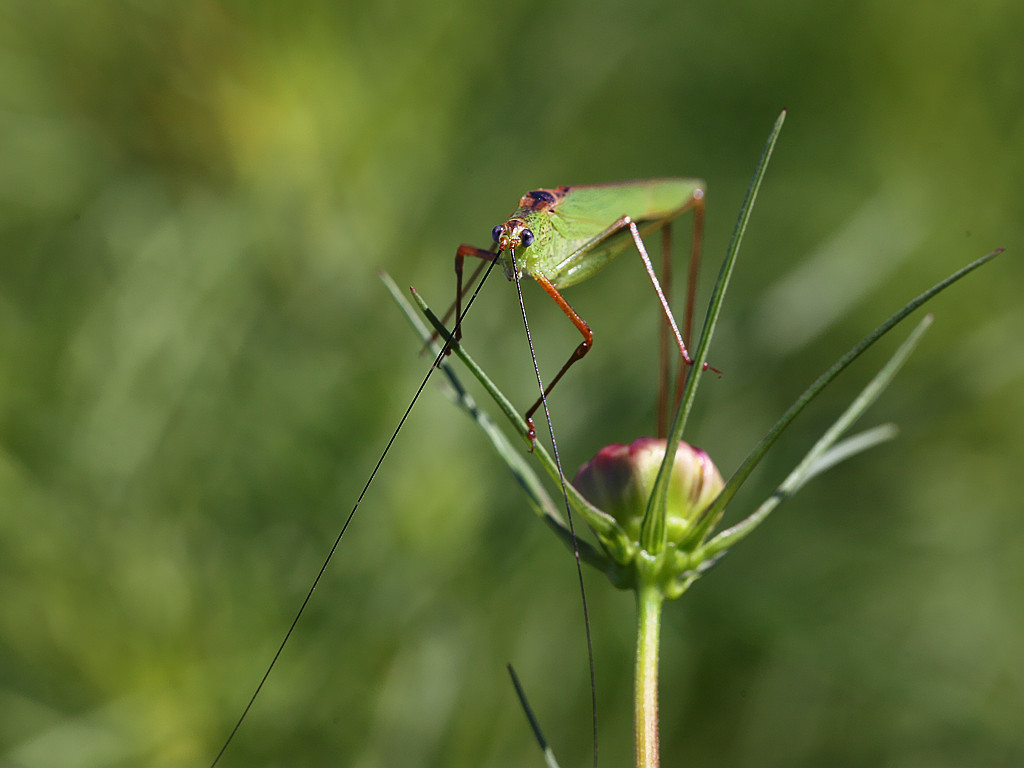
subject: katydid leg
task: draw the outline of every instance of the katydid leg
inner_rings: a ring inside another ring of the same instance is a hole
[[[665,294],[659,281],[635,223],[629,220],[628,226],[635,245],[644,265],[646,271],[661,304],[665,320],[668,324],[679,348],[683,361],[687,364],[693,364]]]
[[[574,363],[583,358],[593,345],[593,335],[589,326],[572,308],[553,284],[545,277],[541,275],[534,275],[536,280],[559,306],[583,336],[583,340],[575,349],[558,373],[544,389],[542,396],[533,404],[525,414],[525,419],[529,428],[528,436],[532,443],[536,436],[535,427],[532,416],[543,403],[554,387],[566,372]]]
[[[692,363],[687,352],[691,342],[703,233],[705,205],[702,190],[675,215],[692,208],[694,218],[692,242],[688,269],[687,290],[681,337],[683,351],[676,374],[675,394],[673,403],[676,407],[681,399],[685,382],[686,368]],[[673,330],[671,316],[663,313],[660,336],[660,361],[659,374],[660,378],[657,423],[659,438],[667,435],[669,414],[669,390],[671,383],[669,356]],[[662,287],[667,303],[671,306],[672,269],[671,246],[671,219],[662,229]],[[705,363],[702,369],[719,372]]]
[[[646,270],[661,304],[664,315],[674,337],[685,365],[692,365],[693,363],[665,295],[660,284],[637,228],[633,222],[629,220],[628,224],[635,246],[643,261]],[[704,362],[702,370],[718,371]]]
[[[657,407],[657,437],[662,438],[667,435],[668,405],[668,395],[671,384],[669,360],[670,356],[670,342],[671,328],[667,318],[663,316],[659,326],[659,393]],[[671,244],[671,223],[667,223],[661,230],[662,250],[662,282],[667,300],[671,305],[672,275]],[[688,330],[684,330],[683,335],[684,344],[689,345],[690,340]],[[684,319],[684,329],[689,329],[689,317]]]
[[[688,283],[683,336],[684,343],[689,345],[692,337],[692,329],[703,238],[705,205],[702,194],[694,200],[693,211],[694,221],[689,268]],[[685,382],[684,369],[685,362],[681,360],[676,382],[675,402],[677,406],[682,397]],[[715,368],[709,368],[713,371],[720,374]]]
[[[461,332],[462,300],[475,283],[488,264],[497,261],[498,257],[491,251],[464,244],[459,247],[455,256],[454,265],[456,276],[456,296],[454,301],[442,318],[442,323],[447,323],[450,317],[455,313],[456,323],[453,334],[456,341],[461,341]],[[481,259],[483,260],[472,273],[467,281],[463,281],[464,260],[467,256]],[[436,331],[431,340],[435,340],[437,336]],[[445,353],[450,354],[450,348]]]

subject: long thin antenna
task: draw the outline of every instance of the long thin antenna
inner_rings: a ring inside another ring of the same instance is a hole
[[[240,728],[270,675],[311,599],[351,522],[359,506],[423,391],[432,374],[447,353],[452,341],[448,340],[435,359],[412,397],[410,402],[374,466],[298,610],[270,663],[246,706],[211,764],[210,768],[215,768]],[[479,294],[496,261],[490,263],[490,266],[480,281],[462,313],[456,320],[456,325],[449,339],[454,338],[454,330],[458,328]]]
[[[573,518],[568,498],[564,473],[561,465],[553,426],[545,394],[545,389],[539,368],[529,327],[518,268],[513,270],[524,325],[537,380],[546,421],[547,421],[554,459],[559,475],[568,526],[571,535],[580,591],[585,628],[591,691],[593,741],[593,761],[595,768],[598,764],[598,727],[596,681],[593,645],[578,539],[575,531]],[[509,250],[514,265],[515,259],[514,250]]]

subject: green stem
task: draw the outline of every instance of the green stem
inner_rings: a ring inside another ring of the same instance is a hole
[[[658,586],[653,584],[643,584],[637,590],[637,643],[635,677],[635,768],[659,768],[658,704],[658,676],[660,623],[663,595]]]

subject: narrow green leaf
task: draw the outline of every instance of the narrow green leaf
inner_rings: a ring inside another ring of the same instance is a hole
[[[423,314],[445,342],[450,343],[452,352],[465,364],[467,368],[484,387],[523,438],[528,445],[526,422],[508,399],[468,354],[462,345],[456,342],[445,327],[414,289],[412,295]],[[613,518],[587,501],[572,484],[566,481],[566,489],[571,505],[603,541],[623,538],[619,525]],[[559,472],[549,453],[539,443],[534,446],[533,454],[555,483],[559,483]],[[581,558],[603,570],[610,567],[609,561],[587,542],[580,540],[580,552]],[[571,542],[571,535],[562,523],[560,516],[545,515],[545,519],[564,541]],[[523,457],[509,445],[509,453],[498,451],[507,462],[510,455],[521,461]],[[615,553],[617,560],[621,553]]]
[[[537,476],[486,412],[479,408],[472,397],[466,390],[447,361],[443,359],[439,366],[447,381],[446,396],[473,419],[484,432],[517,481],[526,493],[530,503],[538,514],[552,519],[556,526],[562,526],[561,514]],[[380,271],[380,278],[407,319],[436,358],[440,351],[440,346],[431,338],[431,334],[387,272]]]
[[[512,665],[508,663],[507,668],[510,675],[518,698],[537,741],[543,753],[546,765],[550,768],[559,768],[553,752],[546,740],[527,698],[524,690]]]
[[[732,239],[718,276],[705,319],[698,345],[692,356],[693,364],[690,368],[683,394],[671,427],[665,456],[655,482],[641,529],[641,547],[651,554],[659,554],[665,547],[665,511],[669,482],[677,448],[696,395],[697,388],[712,337],[720,315],[726,291],[733,272],[741,243],[762,181],[786,115],[784,109],[778,117],[768,138],[754,174],[732,235]]]
[[[701,548],[699,554],[704,557],[712,557],[748,535],[784,500],[791,496],[813,477],[844,458],[888,438],[892,433],[888,428],[860,435],[840,451],[836,443],[842,435],[880,395],[891,382],[932,321],[930,314],[923,319],[847,409],[822,436],[777,489],[754,513],[736,525],[723,531]]]
[[[864,452],[881,444],[895,439],[899,433],[899,429],[893,424],[885,424],[862,432],[838,442],[824,453],[808,468],[808,472],[804,479],[803,485],[818,475],[823,473],[834,466],[860,453]]]
[[[714,516],[725,507],[774,443],[788,426],[811,401],[847,367],[877,341],[909,315],[937,294],[998,255],[1004,249],[997,249],[965,266],[912,300],[862,339],[808,387],[751,452],[727,483],[721,494],[704,514]]]

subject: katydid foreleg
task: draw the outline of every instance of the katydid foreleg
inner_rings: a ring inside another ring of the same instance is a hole
[[[456,295],[454,304],[456,323],[453,334],[456,341],[461,341],[461,323],[462,311],[461,306],[464,293],[468,292],[479,276],[482,270],[490,263],[495,263],[499,259],[493,251],[481,249],[468,245],[461,245],[457,250],[455,258],[456,288]],[[474,271],[467,282],[463,286],[463,274],[464,260],[467,255],[484,260]],[[445,322],[452,313],[450,308],[444,318]]]

